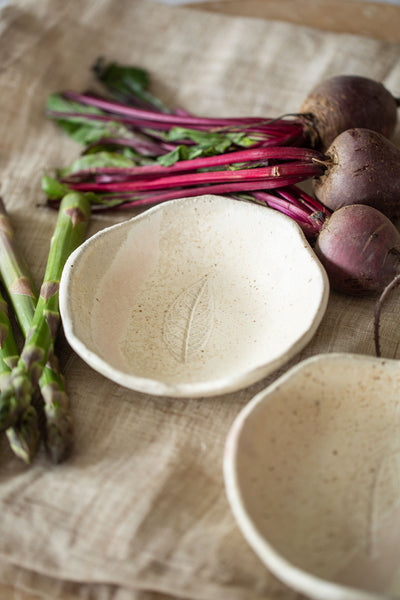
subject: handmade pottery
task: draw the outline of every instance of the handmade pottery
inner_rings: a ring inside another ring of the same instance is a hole
[[[400,598],[400,361],[345,354],[328,354],[314,357],[298,364],[253,399],[236,418],[227,440],[224,461],[224,470],[227,495],[238,524],[248,542],[268,568],[288,585],[311,598],[319,600],[356,600]]]
[[[329,290],[326,274],[297,224],[288,217],[264,206],[217,196],[203,196],[171,201],[148,210],[132,219],[99,232],[78,248],[68,260],[63,273],[60,290],[60,307],[65,334],[71,346],[91,367],[123,386],[151,394],[173,396],[209,396],[236,390],[261,379],[282,365],[310,341],[325,312]]]

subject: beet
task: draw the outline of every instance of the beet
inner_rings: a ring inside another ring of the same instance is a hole
[[[326,153],[328,158],[326,170],[323,175],[314,180],[314,190],[317,197],[325,206],[333,210],[349,204],[367,204],[373,206],[391,218],[397,217],[400,213],[400,149],[383,135],[368,129],[350,129],[340,134],[331,145]]]
[[[400,233],[395,226],[386,216],[376,209],[366,205],[356,204],[343,207],[334,212],[325,222],[316,240],[315,249],[316,254],[327,272],[332,289],[351,295],[362,295],[380,293],[394,278],[400,271]]]
[[[341,75],[322,81],[313,88],[303,103],[300,109],[300,113],[311,113],[317,139],[313,142],[313,146],[323,150],[327,149],[336,137],[342,132],[351,128],[367,128],[381,133],[389,139],[393,134],[396,124],[399,102],[380,82],[364,77],[353,75]]]

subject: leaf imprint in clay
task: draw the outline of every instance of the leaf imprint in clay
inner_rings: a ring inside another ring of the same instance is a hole
[[[195,359],[205,350],[214,322],[214,300],[213,287],[208,274],[182,291],[169,306],[165,314],[162,336],[165,344],[171,354],[177,361],[185,363]]]

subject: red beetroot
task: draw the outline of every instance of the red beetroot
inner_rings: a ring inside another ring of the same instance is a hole
[[[321,82],[313,88],[301,106],[300,113],[312,113],[312,120],[315,130],[315,138],[313,146],[323,149],[327,149],[334,139],[342,132],[351,128],[367,128],[381,133],[387,137],[391,137],[395,129],[399,102],[380,82],[364,77],[353,75],[340,75]]]
[[[400,271],[400,233],[391,221],[379,211],[372,207],[366,205],[356,204],[343,207],[334,212],[325,222],[318,236],[315,246],[315,252],[326,270],[333,289],[352,295],[361,295],[379,293],[389,284]]]
[[[398,216],[400,212],[400,149],[389,140],[381,134],[365,128],[347,130],[340,134],[331,145],[326,153],[328,158],[325,172],[314,180],[314,190],[317,197],[322,203],[333,211],[348,204],[367,204],[373,206],[391,218]]]

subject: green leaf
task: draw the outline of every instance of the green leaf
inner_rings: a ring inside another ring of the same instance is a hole
[[[170,129],[166,137],[170,141],[185,140],[190,140],[202,146],[207,145],[213,144],[220,140],[220,135],[217,133],[192,129],[177,126]]]
[[[65,175],[82,170],[92,169],[102,167],[116,167],[127,168],[136,166],[136,163],[130,158],[122,154],[103,151],[100,152],[87,154],[81,156],[72,163],[71,166],[59,171],[59,175]]]
[[[56,179],[46,175],[42,176],[42,189],[49,201],[61,200],[65,195],[71,192],[71,189],[67,186],[61,183]],[[90,204],[105,205],[108,207],[118,206],[122,201],[118,199],[108,199],[107,194],[101,196],[92,192],[86,192],[83,194]]]
[[[255,139],[243,132],[231,132],[221,129],[218,131],[204,131],[179,127],[174,127],[168,132],[167,139],[170,141],[184,140],[184,139],[192,141],[204,148],[210,147],[221,148],[229,147],[232,143],[238,146],[246,147],[254,144]]]
[[[58,119],[57,122],[60,127],[72,138],[77,142],[83,145],[93,143],[106,136],[107,134],[102,125],[98,126],[95,124],[84,124],[86,123],[79,124],[78,122],[70,120],[70,121]]]
[[[129,138],[133,135],[123,124],[110,120],[106,122],[97,120],[91,120],[89,115],[104,115],[107,114],[97,108],[66,99],[61,94],[52,94],[47,98],[46,107],[49,115],[69,136],[82,145],[92,144],[105,137],[116,137]]]
[[[63,112],[70,112],[86,114],[105,114],[101,110],[96,107],[81,104],[81,103],[69,100],[60,94],[56,93],[48,95],[46,102],[46,108],[48,111]]]
[[[254,144],[255,140],[241,132],[201,131],[179,127],[174,127],[165,135],[165,139],[169,141],[193,141],[194,145],[182,144],[169,153],[159,158],[158,162],[166,166],[168,166],[179,160],[187,160],[202,156],[207,156],[225,153],[235,147],[248,147]]]
[[[154,164],[158,162],[155,159],[149,156],[144,156],[140,154],[132,148],[128,147],[120,146],[116,146],[112,154],[118,155],[130,160],[135,166],[140,166]],[[99,144],[94,143],[89,147],[85,148],[85,152],[84,156],[103,153],[111,153],[109,149],[110,145],[106,143],[101,143],[101,140]]]
[[[41,182],[42,189],[46,195],[48,199],[52,200],[56,200],[61,198],[69,192],[70,190],[66,185],[62,184],[58,181],[50,176],[44,175]]]
[[[113,62],[106,64],[103,58],[100,57],[93,66],[92,69],[101,83],[119,100],[128,103],[135,103],[135,100],[139,100],[163,112],[170,112],[164,104],[159,99],[149,92],[149,77],[147,72],[142,68],[131,66],[126,66]]]
[[[184,146],[178,146],[178,147],[166,154],[158,157],[157,162],[163,166],[170,166],[178,161],[187,159],[187,148]]]

